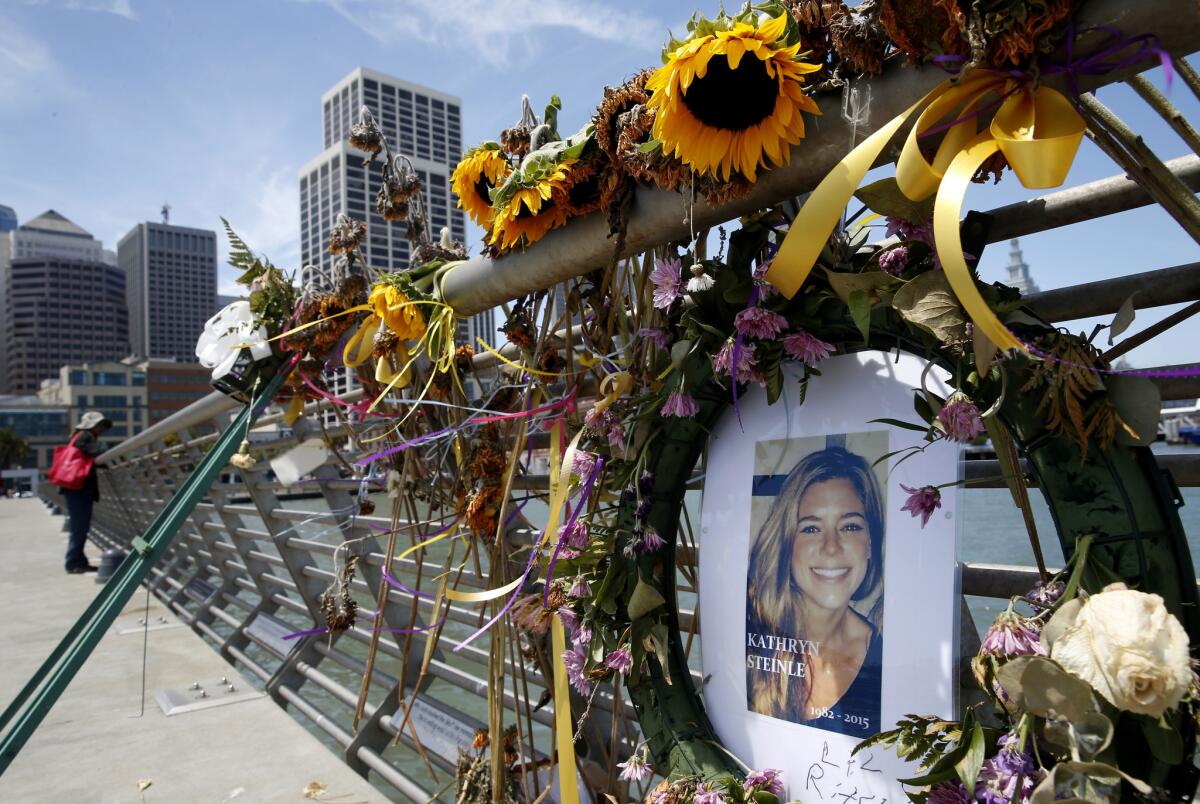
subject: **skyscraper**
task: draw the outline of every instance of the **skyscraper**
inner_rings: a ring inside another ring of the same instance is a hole
[[[1023,255],[1019,245],[1019,240],[1015,238],[1010,241],[1011,250],[1010,255],[1010,262],[1007,267],[1008,275],[1005,283],[1017,289],[1024,295],[1038,292],[1038,288],[1030,274],[1029,267],[1023,260]]]
[[[63,363],[122,358],[128,352],[128,315],[125,300],[125,280],[93,235],[55,211],[50,210],[26,223],[0,235],[6,242],[0,253],[0,294],[3,318],[0,328],[0,379],[8,393],[35,393],[42,379],[55,376]]]
[[[130,353],[141,357],[170,358],[185,362],[196,362],[195,345],[205,323],[215,311],[217,281],[216,236],[214,231],[159,223],[139,223],[118,243],[118,261],[126,276],[130,328]]]
[[[311,279],[306,266],[316,266],[328,276],[334,261],[326,249],[330,231],[339,213],[366,223],[368,232],[361,249],[368,263],[377,270],[396,271],[408,268],[411,251],[405,222],[387,222],[375,211],[375,196],[381,186],[379,165],[362,165],[367,155],[346,143],[350,127],[359,119],[361,107],[368,107],[395,154],[408,157],[421,178],[423,199],[428,213],[431,237],[436,241],[443,227],[448,227],[454,240],[465,242],[465,219],[451,191],[449,177],[462,155],[462,104],[459,98],[359,66],[322,95],[324,151],[299,171],[300,201],[302,279]],[[495,330],[493,313],[489,311],[459,325],[460,342],[473,344],[476,334],[492,341]],[[349,376],[334,379],[333,385],[340,393],[350,389]]]

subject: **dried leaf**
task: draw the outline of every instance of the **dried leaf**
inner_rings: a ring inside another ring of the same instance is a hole
[[[851,295],[858,290],[865,293],[872,303],[879,301],[882,293],[886,292],[892,287],[898,284],[898,280],[882,271],[872,271],[860,273],[853,273],[836,271],[824,269],[832,290],[844,303],[849,304]]]
[[[981,328],[974,327],[972,333],[973,344],[976,363],[976,369],[981,379],[987,376],[993,360],[998,351],[998,347],[986,336]]]
[[[627,610],[630,620],[634,621],[662,605],[666,602],[662,595],[652,586],[646,583],[639,578],[628,603]]]
[[[1155,441],[1161,413],[1161,396],[1158,386],[1148,378],[1139,376],[1110,376],[1106,382],[1108,397],[1119,418],[1119,428],[1115,435],[1117,442],[1128,446],[1148,446]]]
[[[967,317],[942,271],[927,271],[908,282],[896,292],[892,302],[893,308],[909,322],[929,332],[943,342],[965,341]]]
[[[1115,315],[1109,326],[1108,344],[1111,346],[1115,338],[1122,334],[1132,323],[1135,317],[1134,297],[1138,294],[1135,290],[1123,303]]]
[[[307,799],[317,799],[325,793],[328,789],[328,785],[314,780],[304,787],[302,791],[303,796]]]
[[[139,794],[152,786],[153,780],[149,778],[138,779],[137,786]]]

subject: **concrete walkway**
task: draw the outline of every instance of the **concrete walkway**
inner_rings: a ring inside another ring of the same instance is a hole
[[[265,695],[167,718],[153,698],[163,688],[185,689],[198,681],[215,697],[225,692],[218,681],[225,676],[239,694],[254,689],[205,642],[151,597],[145,706],[140,717],[143,631],[138,622],[145,614],[146,594],[138,592],[0,781],[0,802],[205,802],[302,802],[314,800],[335,804],[388,801]],[[9,703],[100,588],[92,575],[66,575],[62,566],[66,543],[62,517],[53,517],[39,499],[0,500],[0,705]],[[313,781],[328,786],[320,796],[306,798],[303,791]],[[90,559],[97,564],[96,550],[89,544]],[[141,780],[151,784],[139,793]]]

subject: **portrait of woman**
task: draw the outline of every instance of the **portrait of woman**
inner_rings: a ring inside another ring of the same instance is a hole
[[[783,476],[771,475],[776,489],[762,524],[752,536],[748,567],[746,626],[747,707],[753,712],[834,732],[865,737],[880,730],[884,535],[885,509],[878,479],[867,458],[822,439],[823,448],[809,451]]]

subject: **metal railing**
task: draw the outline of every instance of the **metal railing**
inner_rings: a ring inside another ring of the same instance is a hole
[[[224,476],[196,508],[149,580],[151,590],[231,663],[259,681],[274,700],[340,752],[352,769],[392,786],[400,797],[422,802],[439,794],[453,777],[458,752],[487,721],[489,650],[471,644],[454,652],[443,639],[421,677],[423,640],[387,633],[377,647],[384,660],[371,664],[367,657],[373,626],[400,629],[429,626],[434,607],[427,595],[433,578],[452,567],[446,553],[436,548],[392,564],[399,586],[388,583],[380,573],[386,558],[380,536],[394,528],[390,517],[357,515],[354,502],[361,493],[387,495],[386,478],[345,478],[334,456],[295,488],[283,488],[263,465]],[[178,489],[239,404],[215,392],[102,455],[102,501],[96,508],[92,533],[102,545],[126,549]],[[470,313],[579,275],[614,258],[605,223],[593,215],[550,235],[535,249],[500,262],[473,261],[450,272],[444,288],[459,313]],[[1135,288],[1140,309],[1200,299],[1195,263],[1032,295],[1029,308],[1051,322],[1115,312]],[[991,243],[1150,204],[1144,192],[1121,175],[991,211]],[[845,148],[845,131],[835,126],[812,135],[790,167],[766,173],[747,198],[723,207],[695,209],[696,226],[714,224],[812,187]],[[642,188],[626,240],[630,253],[682,236],[680,195]],[[349,588],[365,610],[384,602],[375,620],[363,615],[354,627],[338,635],[311,634],[285,638],[323,623],[322,594],[336,582],[346,554],[357,556],[359,571]],[[312,403],[292,430],[273,431],[283,414],[266,415],[255,428],[254,451],[273,455],[312,437],[346,438],[346,424],[319,430],[316,421],[330,403]],[[967,564],[962,575],[963,594],[1002,598],[1026,591],[1038,577],[1033,568]],[[909,69],[876,78],[874,121],[883,121],[933,86],[939,76]],[[507,658],[505,704],[516,712],[516,701],[538,701],[547,691],[545,663],[512,653]],[[1118,18],[1123,30],[1154,30],[1158,5],[1096,0],[1086,11],[1106,23]],[[596,695],[591,711],[605,737],[583,735],[580,762],[603,765],[611,716],[625,705],[609,693]],[[527,755],[543,756],[553,719],[550,705],[526,709],[522,741]],[[1180,486],[1200,486],[1200,455],[1169,455],[1159,459]],[[483,622],[481,610],[451,605],[442,632],[456,642]],[[1200,398],[1200,379],[1156,379],[1164,400]],[[453,569],[464,587],[487,588],[491,571],[483,557]],[[1196,14],[1161,34],[1168,48],[1200,38]],[[1200,188],[1200,156],[1169,161],[1169,169],[1192,189]],[[679,550],[679,589],[691,593],[698,546]],[[964,476],[976,480],[1001,474],[994,461],[968,461]],[[702,636],[695,610],[681,610],[681,628]],[[962,643],[963,655],[974,654],[976,638],[967,617]],[[516,488],[545,490],[546,478],[526,476]],[[476,370],[489,372],[497,362],[487,354],[475,358]],[[367,704],[356,727],[355,709],[365,686]],[[518,527],[507,538],[528,542],[530,530]],[[620,740],[627,747],[637,743],[630,730]],[[342,397],[354,403],[361,391]],[[347,446],[344,458],[359,457]]]

